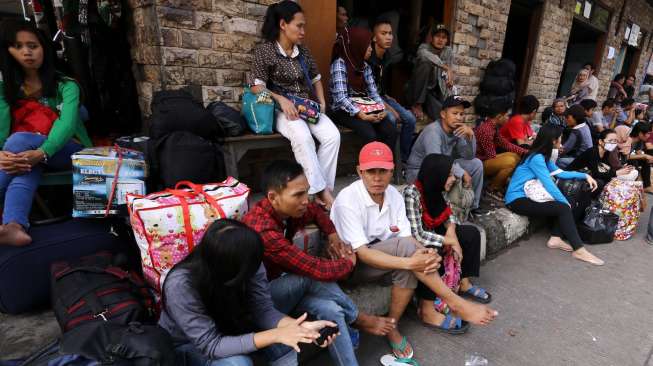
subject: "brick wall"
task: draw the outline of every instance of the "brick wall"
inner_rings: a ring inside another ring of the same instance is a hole
[[[251,50],[260,39],[259,32],[267,6],[274,0],[130,0],[133,24],[133,32],[131,32],[132,56],[136,65],[134,70],[139,94],[139,103],[142,112],[146,117],[150,115],[150,104],[153,92],[164,89],[174,89],[187,88],[197,98],[207,103],[220,100],[236,106],[242,93],[242,87],[252,60]]]

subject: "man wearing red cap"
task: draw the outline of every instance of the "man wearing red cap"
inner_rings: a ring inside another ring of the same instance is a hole
[[[341,239],[353,248],[357,256],[357,263],[350,279],[353,283],[366,283],[378,280],[388,276],[392,279],[392,299],[388,316],[398,321],[401,317],[412,297],[418,281],[423,283],[449,304],[454,304],[451,310],[469,323],[487,325],[495,318],[496,312],[488,307],[466,301],[450,290],[437,274],[441,259],[435,250],[425,248],[412,237],[410,224],[407,218],[404,200],[396,188],[390,185],[394,167],[392,151],[384,144],[379,142],[373,142],[364,146],[359,155],[358,173],[361,179],[344,188],[337,196],[331,211],[331,218]],[[411,358],[413,354],[412,347],[396,328],[386,335],[395,356],[402,359]]]

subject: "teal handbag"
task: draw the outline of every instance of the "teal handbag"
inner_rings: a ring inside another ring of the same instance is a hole
[[[242,109],[242,113],[250,129],[256,134],[274,134],[275,104],[271,96],[269,91],[265,90],[257,94],[253,93],[249,87],[245,87],[244,93],[242,98],[243,102]]]

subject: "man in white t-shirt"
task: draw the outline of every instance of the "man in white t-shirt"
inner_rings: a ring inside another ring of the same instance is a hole
[[[583,69],[588,70],[590,74],[589,79],[589,83],[590,93],[584,99],[590,99],[596,101],[598,96],[599,80],[594,74],[596,70],[595,69],[593,63],[587,62],[583,65]]]
[[[486,306],[466,301],[450,290],[437,274],[441,259],[435,250],[425,248],[412,237],[410,225],[406,215],[405,205],[403,197],[396,188],[390,185],[394,167],[392,151],[384,143],[373,142],[364,146],[359,155],[358,173],[361,179],[344,188],[338,195],[333,204],[330,217],[340,238],[354,249],[358,262],[350,279],[354,283],[368,283],[390,277],[393,285],[389,316],[398,322],[412,297],[418,281],[422,282],[447,303],[454,313],[470,323],[484,325],[489,324],[498,313]],[[396,328],[387,335],[396,358],[411,358],[414,350]],[[445,328],[453,328],[454,324],[446,324]]]

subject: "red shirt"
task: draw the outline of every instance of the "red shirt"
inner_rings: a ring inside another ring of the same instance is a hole
[[[509,120],[500,130],[500,134],[506,139],[510,142],[515,143],[517,142],[517,139],[525,140],[534,134],[531,128],[529,123],[522,118],[521,115],[513,115]]]
[[[525,154],[527,150],[510,142],[499,133],[497,133],[497,127],[495,121],[489,118],[488,118],[475,129],[475,134],[477,142],[477,152],[476,154],[477,158],[483,161],[495,158],[497,154],[495,149],[500,148],[508,152],[513,152],[521,155]]]
[[[277,215],[268,199],[264,198],[255,205],[244,217],[242,221],[261,235],[264,243],[264,263],[266,267],[269,281],[277,278],[284,272],[293,273],[321,281],[335,281],[345,278],[353,269],[353,264],[347,259],[332,260],[315,257],[299,249],[289,238],[293,238],[295,234],[309,224],[313,223],[317,224],[321,231],[328,235],[336,232],[334,225],[321,207],[313,203],[309,204],[306,213],[300,218],[290,218],[285,222]]]

